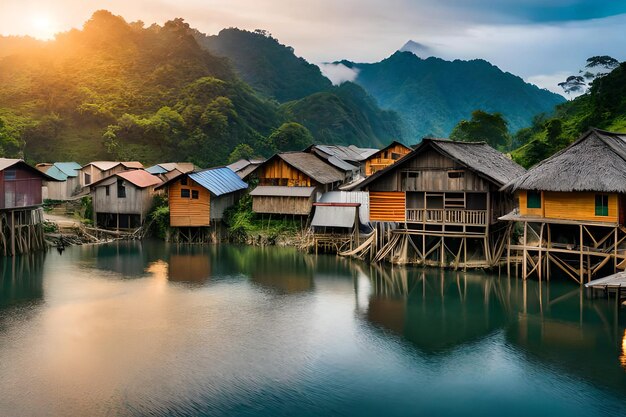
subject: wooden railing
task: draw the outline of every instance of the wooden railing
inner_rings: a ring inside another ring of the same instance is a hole
[[[487,225],[487,212],[483,210],[446,209],[406,209],[406,221],[410,223],[433,223],[444,224]]]

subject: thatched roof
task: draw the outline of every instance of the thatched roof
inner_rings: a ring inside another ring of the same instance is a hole
[[[580,137],[576,142],[547,159],[537,164],[524,174],[508,183],[503,189],[512,192],[518,190],[530,190],[564,192],[581,191],[615,192],[626,193],[626,134],[608,132],[597,129],[592,129]]]
[[[344,174],[332,166],[323,161],[313,154],[304,152],[286,152],[275,155],[271,160],[276,157],[281,159],[294,168],[300,171],[319,183],[322,184],[328,184],[337,182],[341,182],[345,179]]]
[[[525,173],[525,169],[501,153],[484,142],[460,142],[444,139],[424,138],[420,144],[410,153],[406,155],[395,163],[375,173],[359,184],[356,188],[360,189],[392,170],[400,168],[406,163],[428,149],[432,149],[451,159],[498,186],[503,185]]]

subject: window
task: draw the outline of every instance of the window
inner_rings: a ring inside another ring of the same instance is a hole
[[[464,178],[465,171],[449,171],[448,174],[448,178],[453,179],[460,178]]]
[[[192,189],[191,194],[192,199],[198,199],[199,197],[199,191],[197,190],[193,190]]]
[[[182,177],[180,181],[181,185],[185,185],[184,186],[188,185],[188,181],[187,177]]]
[[[126,198],[126,188],[122,179],[118,179],[117,182],[117,197],[120,198]]]
[[[182,190],[181,188],[181,198],[189,198],[190,196],[190,190],[188,189],[183,188]]]
[[[595,198],[595,215],[598,216],[608,216],[608,195],[596,195]]]
[[[16,178],[16,171],[14,170],[5,170],[4,173],[4,179],[7,180],[15,180]]]
[[[527,208],[532,209],[536,209],[541,208],[541,192],[537,191],[528,191],[527,194]]]
[[[110,186],[106,185],[108,186],[105,186],[105,194],[106,196],[110,196]]]
[[[84,181],[86,185],[92,184],[91,183],[91,175],[86,173],[84,175]]]

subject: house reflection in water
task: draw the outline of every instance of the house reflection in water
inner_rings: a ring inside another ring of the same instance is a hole
[[[483,338],[504,325],[507,321],[508,309],[501,301],[504,293],[501,281],[481,274],[464,274],[433,270],[405,269],[393,269],[389,271],[375,266],[372,270],[372,291],[366,316],[368,321],[402,336],[423,352],[433,352],[445,350]]]
[[[285,250],[277,250],[273,248],[270,250],[253,250],[245,255],[246,265],[244,270],[250,277],[252,282],[266,288],[282,294],[291,294],[309,291],[314,288],[313,272],[314,262],[312,257],[287,249]],[[280,271],[277,272],[276,265],[280,265]]]
[[[167,276],[169,281],[176,282],[185,282],[189,283],[202,284],[211,278],[211,268],[210,255],[201,247],[193,247],[191,248],[185,248],[181,251],[173,252],[169,255],[168,264],[168,272]]]
[[[586,299],[581,289],[562,282],[543,283],[476,274],[466,274],[424,269],[391,269],[372,267],[369,274],[371,291],[366,312],[361,312],[362,316],[376,327],[385,329],[399,335],[425,354],[442,353],[466,343],[478,342],[492,335],[503,338],[532,362],[538,360],[550,367],[555,367],[575,376],[620,392],[626,392],[626,316],[615,303],[600,299]]]
[[[43,266],[46,254],[45,252],[36,252],[12,258],[5,257],[0,258],[0,311],[4,307],[43,299],[44,294],[43,287]]]

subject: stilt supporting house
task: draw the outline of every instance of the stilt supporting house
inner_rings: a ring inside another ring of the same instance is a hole
[[[0,254],[3,256],[12,256],[45,249],[46,243],[44,238],[43,215],[43,209],[36,207],[32,208],[20,208],[0,211]]]

